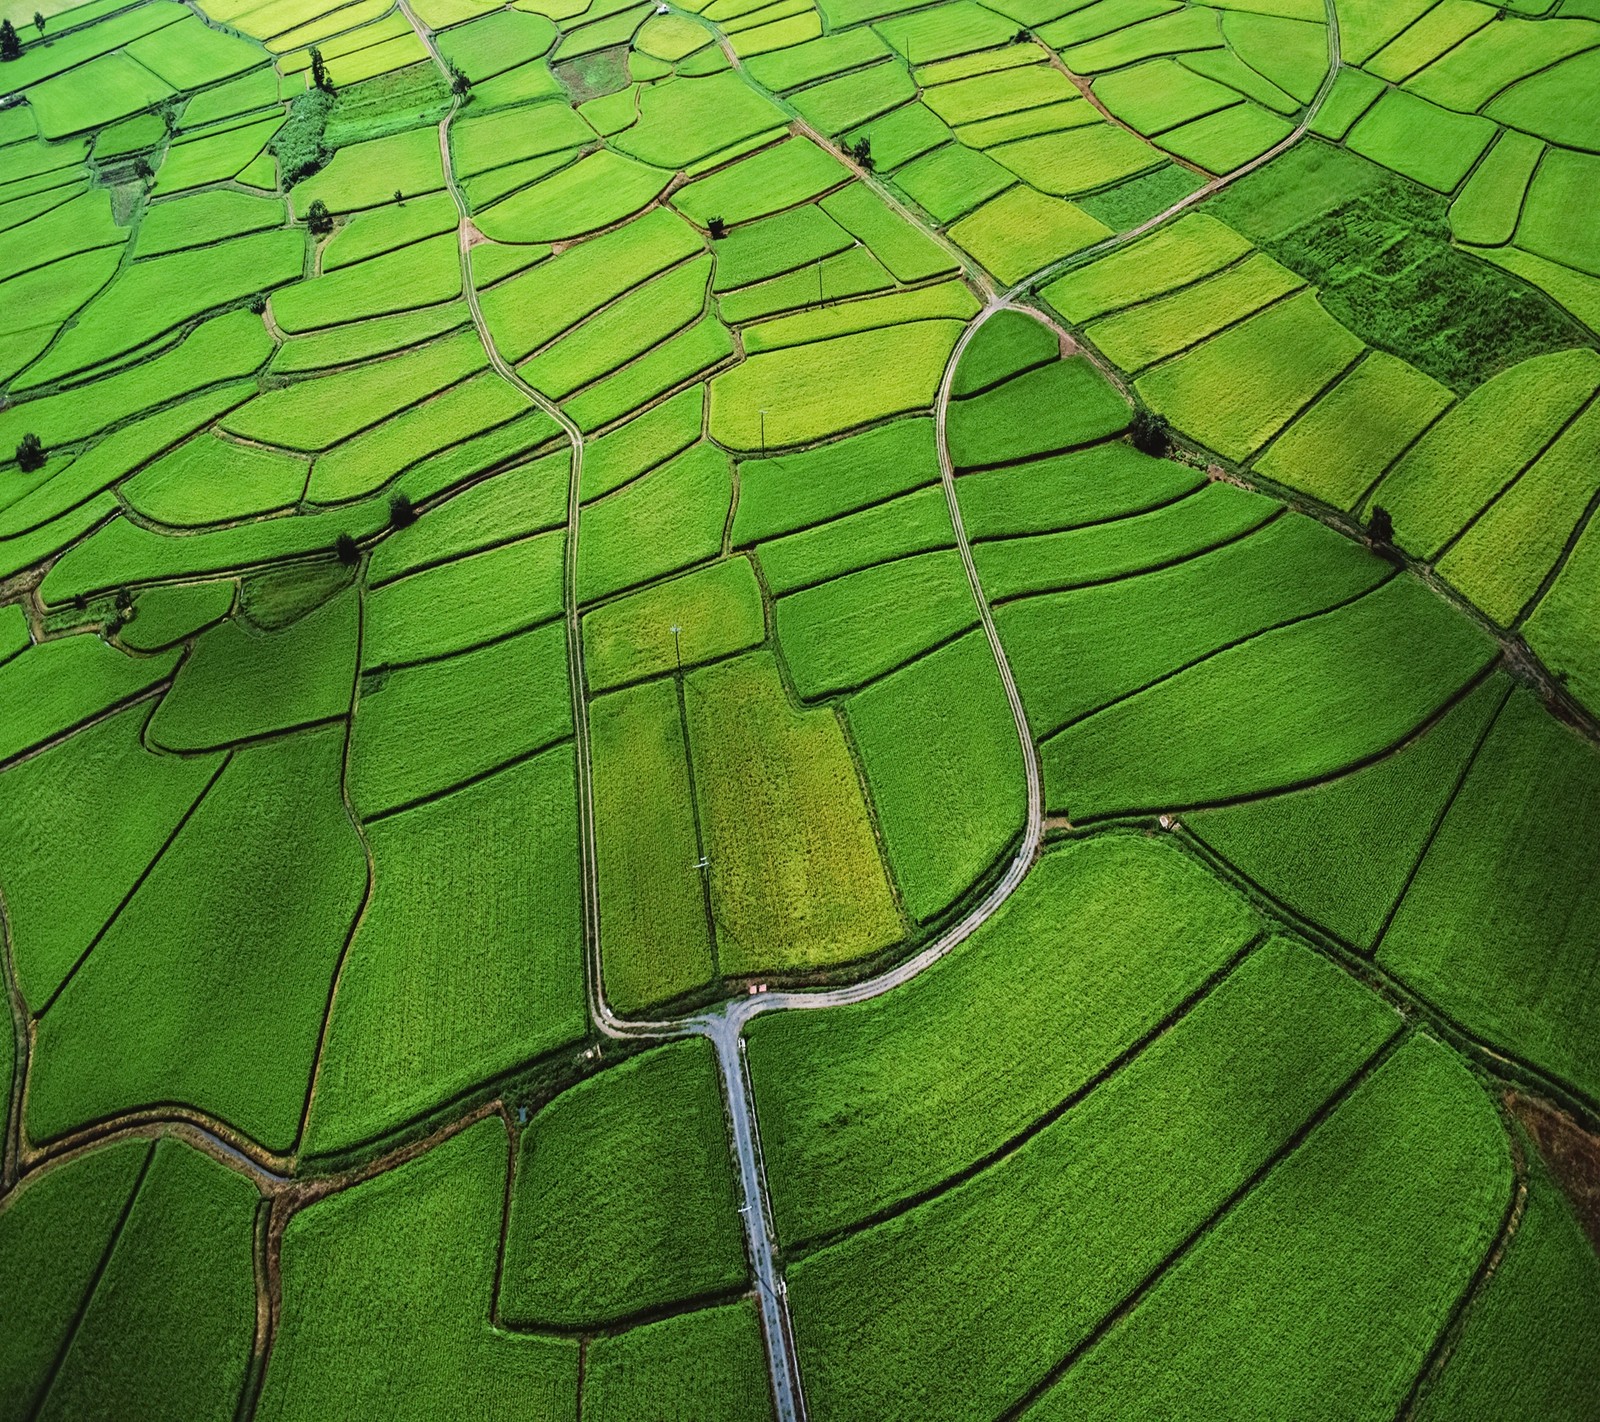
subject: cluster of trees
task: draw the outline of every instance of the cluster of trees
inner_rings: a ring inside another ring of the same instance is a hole
[[[10,61],[20,57],[22,51],[20,39],[12,22],[7,19],[0,22],[0,61]],[[35,11],[33,22],[38,34],[42,38],[47,23],[43,13]]]

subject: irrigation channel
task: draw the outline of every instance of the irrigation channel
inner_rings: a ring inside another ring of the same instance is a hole
[[[982,325],[1000,310],[1013,309],[1050,327],[1070,351],[1073,338],[1045,312],[1023,301],[1033,286],[1139,239],[1285,151],[1305,135],[1334,85],[1342,59],[1334,0],[1324,0],[1328,27],[1329,72],[1298,124],[1279,144],[1230,173],[1215,178],[1136,227],[1051,263],[1002,291],[949,239],[897,198],[884,182],[807,123],[793,106],[749,77],[729,38],[705,17],[668,4],[662,8],[707,28],[748,84],[787,115],[792,130],[809,138],[865,183],[883,203],[950,254],[985,302],[966,325],[943,369],[934,409],[940,473],[953,530],[975,604],[1013,715],[1025,772],[1028,809],[1022,837],[1002,877],[967,915],[908,959],[869,979],[832,989],[785,991],[742,996],[679,1019],[635,1020],[618,1017],[605,1000],[600,952],[599,893],[587,708],[583,693],[577,567],[584,434],[559,406],[529,385],[501,355],[481,311],[470,259],[474,233],[467,201],[454,173],[448,131],[464,99],[456,94],[437,131],[445,184],[457,208],[461,278],[474,325],[491,367],[559,425],[572,445],[564,568],[564,596],[580,810],[580,852],[589,1009],[597,1029],[612,1038],[653,1041],[703,1035],[715,1048],[740,1186],[743,1232],[760,1314],[777,1422],[803,1422],[806,1412],[784,1279],[780,1273],[757,1118],[744,1047],[744,1029],[756,1016],[775,1011],[818,1010],[868,1001],[910,981],[965,941],[997,912],[1021,884],[1037,858],[1044,831],[1043,793],[1038,758],[1022,702],[975,566],[960,509],[947,435],[948,410],[959,360]],[[448,81],[453,76],[433,37],[406,0],[397,6]]]

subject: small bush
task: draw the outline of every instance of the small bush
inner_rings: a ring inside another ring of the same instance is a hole
[[[1383,505],[1373,505],[1367,526],[1368,537],[1376,546],[1392,546],[1394,533],[1391,513]]]
[[[1155,457],[1162,457],[1169,453],[1171,446],[1170,428],[1164,418],[1147,409],[1141,408],[1135,413],[1130,429],[1130,435],[1133,446],[1142,453]]]

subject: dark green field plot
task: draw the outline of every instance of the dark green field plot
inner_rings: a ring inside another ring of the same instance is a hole
[[[568,1325],[601,1322],[694,1296],[736,1291],[743,1285],[744,1269],[732,1174],[710,1044],[695,1041],[665,1046],[577,1086],[542,1110],[523,1135],[507,1230],[505,1263],[500,1282],[500,1311],[510,1323]]]

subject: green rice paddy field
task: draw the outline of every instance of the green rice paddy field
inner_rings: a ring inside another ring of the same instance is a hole
[[[524,1422],[1077,1421],[1598,1422],[1600,1374],[1600,4],[1588,0],[0,0],[0,1072],[0,1420],[462,1418]]]

